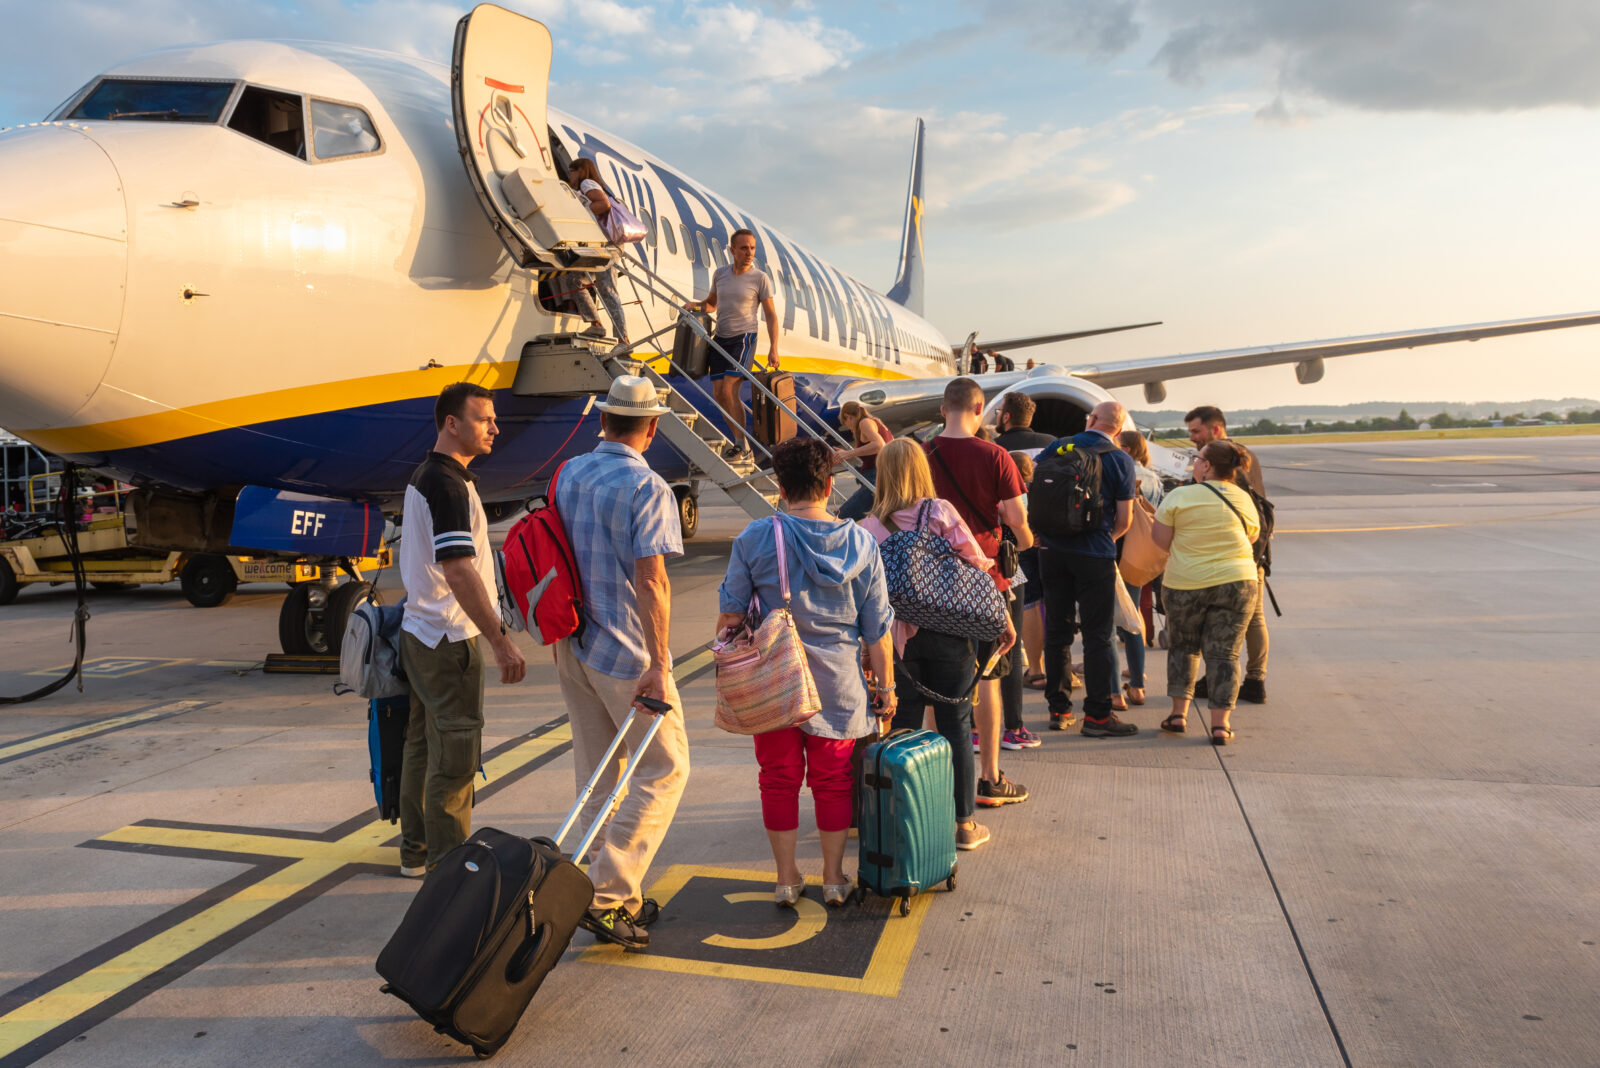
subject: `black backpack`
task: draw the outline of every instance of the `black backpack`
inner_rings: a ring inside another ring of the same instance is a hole
[[[1100,454],[1108,448],[1084,447],[1066,441],[1040,452],[1035,460],[1035,471],[1028,495],[1030,526],[1035,533],[1058,538],[1075,536],[1100,529],[1103,521],[1102,466]]]
[[[1258,536],[1252,547],[1253,559],[1266,577],[1271,575],[1271,539],[1275,523],[1274,507],[1268,499],[1257,493],[1247,485],[1235,481],[1234,486],[1244,491],[1250,498],[1256,509],[1259,529]],[[1198,483],[1206,486],[1215,494],[1238,516],[1242,525],[1246,524],[1245,518],[1219,490],[1205,483]]]

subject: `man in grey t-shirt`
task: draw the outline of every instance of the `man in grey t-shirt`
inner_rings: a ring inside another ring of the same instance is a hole
[[[765,273],[754,266],[755,236],[750,229],[735,230],[729,246],[733,265],[720,267],[713,273],[709,293],[704,300],[687,305],[688,310],[717,312],[715,342],[727,355],[713,347],[708,362],[714,397],[727,417],[733,442],[728,451],[731,457],[748,452],[745,428],[746,409],[741,399],[741,376],[729,359],[748,369],[756,346],[758,305],[767,325],[769,341],[768,370],[778,369],[779,329],[771,281]]]

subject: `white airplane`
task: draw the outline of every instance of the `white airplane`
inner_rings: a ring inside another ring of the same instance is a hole
[[[56,455],[136,484],[135,540],[157,548],[217,552],[230,548],[332,561],[370,552],[432,435],[431,406],[443,385],[466,378],[494,389],[501,433],[493,453],[473,465],[485,500],[516,503],[536,493],[561,459],[591,449],[598,426],[592,403],[610,382],[601,346],[579,337],[589,322],[540,300],[541,278],[567,284],[618,259],[629,334],[637,340],[673,326],[681,298],[702,296],[735,228],[756,232],[758,262],[777,283],[783,367],[795,374],[798,397],[829,421],[845,399],[861,399],[894,428],[929,418],[976,339],[955,347],[922,316],[922,125],[918,121],[897,281],[881,295],[660,159],[545,102],[552,43],[544,25],[484,3],[459,22],[452,66],[323,42],[229,42],[158,50],[113,67],[75,93],[47,120],[0,133],[0,425]],[[1311,343],[980,376],[988,395],[1021,388],[1040,401],[1039,427],[1072,432],[1109,388],[1142,384],[1153,403],[1171,378],[1289,362],[1302,382],[1318,381],[1325,357],[1599,323],[1596,312]],[[593,158],[614,194],[648,225],[647,240],[616,251],[560,176],[573,156]],[[289,597],[281,630],[289,652],[315,649],[322,600]],[[699,477],[680,450],[658,438],[650,462],[681,487],[688,519]],[[984,342],[1002,350],[1105,331]],[[716,421],[713,407],[682,390]]]

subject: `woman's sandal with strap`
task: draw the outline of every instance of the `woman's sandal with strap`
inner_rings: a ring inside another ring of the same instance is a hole
[[[1186,716],[1171,714],[1160,723],[1159,728],[1162,732],[1177,735],[1186,733]]]
[[[1218,746],[1225,746],[1231,744],[1234,738],[1234,733],[1230,728],[1219,726],[1215,726],[1211,728],[1211,740],[1213,745]]]

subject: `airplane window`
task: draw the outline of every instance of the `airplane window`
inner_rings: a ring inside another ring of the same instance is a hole
[[[72,112],[67,118],[114,120],[165,121],[211,124],[218,121],[233,91],[234,82],[222,82],[105,78]]]
[[[685,255],[693,262],[695,255],[693,244],[693,237],[689,228],[686,223],[680,223],[679,226],[682,238]]]
[[[716,265],[712,259],[703,231],[696,230],[694,234],[700,262],[709,269],[713,269]]]
[[[676,255],[678,251],[672,223],[663,216],[662,223],[662,236],[669,255]]]
[[[248,86],[242,94],[227,124],[230,128],[298,158],[306,159],[303,99],[297,95]]]
[[[711,243],[715,262],[724,266],[730,263],[724,247],[718,238],[712,237]]]
[[[369,116],[359,107],[313,99],[311,104],[314,150],[318,159],[328,159],[372,153],[380,149],[380,142]]]
[[[646,229],[646,241],[649,247],[654,248],[657,244],[657,235],[655,218],[649,210],[641,207],[638,214]]]

